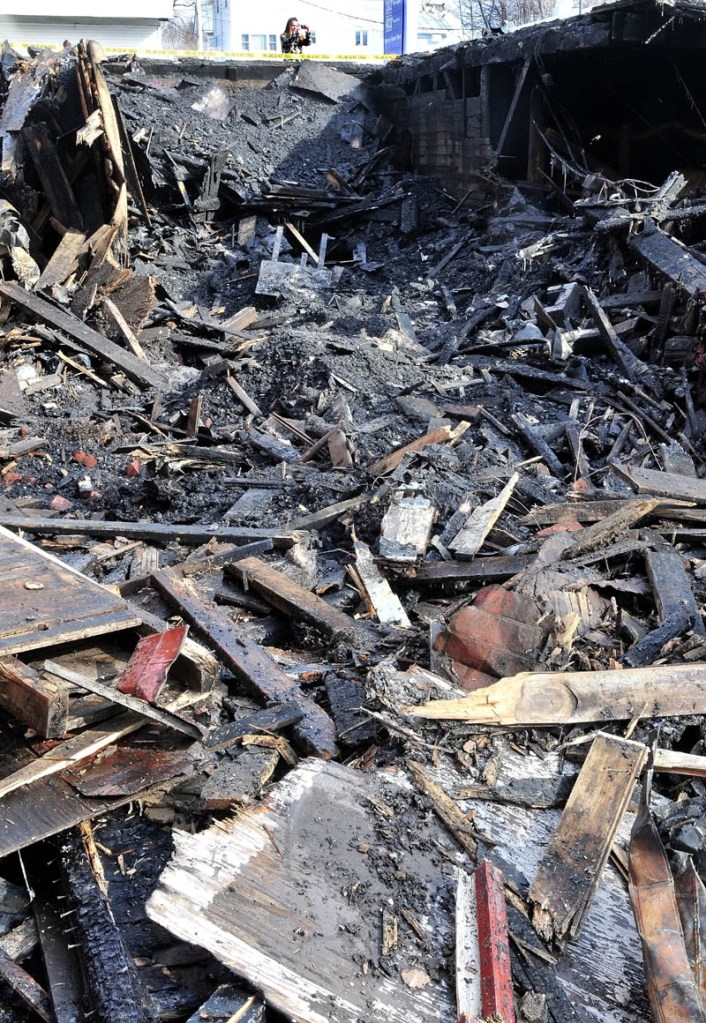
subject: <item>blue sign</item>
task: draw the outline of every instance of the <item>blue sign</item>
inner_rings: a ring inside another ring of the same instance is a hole
[[[384,55],[401,55],[404,51],[405,20],[406,0],[384,0]]]

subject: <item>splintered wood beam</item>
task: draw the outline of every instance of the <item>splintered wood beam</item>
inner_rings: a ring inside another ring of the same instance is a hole
[[[576,938],[580,932],[614,840],[617,829],[633,792],[636,780],[648,756],[648,748],[640,743],[600,734],[594,741],[569,798],[557,829],[543,858],[529,894],[533,907],[533,924],[544,940],[563,946],[570,939]]]
[[[41,321],[69,335],[77,344],[86,349],[92,354],[119,368],[130,378],[143,387],[166,388],[167,380],[164,374],[86,325],[83,321],[32,293],[26,291],[15,282],[5,281],[0,283],[0,294]]]
[[[423,765],[414,761],[408,761],[407,766],[413,777],[416,784],[429,800],[434,811],[465,851],[474,863],[476,859],[478,846],[468,819],[455,803],[434,780]]]
[[[146,363],[149,361],[146,354],[143,349],[129,324],[118,307],[108,296],[104,295],[101,300],[102,304],[119,330],[128,347],[137,358]]]
[[[88,241],[84,233],[70,228],[63,236],[36,284],[36,289],[48,288],[62,283],[77,269],[80,258],[88,251]]]
[[[513,493],[519,479],[519,474],[515,473],[498,495],[472,511],[465,523],[449,543],[449,550],[453,551],[459,558],[473,558],[482,547],[488,535],[504,510]]]
[[[266,700],[279,703],[295,702],[305,715],[293,728],[294,733],[306,751],[328,759],[337,753],[335,724],[321,707],[302,693],[297,684],[286,675],[260,646],[248,639],[245,635],[224,612],[215,609],[201,598],[192,586],[190,580],[181,580],[167,570],[160,570],[151,577],[154,586],[170,604],[176,608],[207,641],[237,678],[253,687]]]
[[[629,890],[638,931],[641,938],[648,994],[655,1023],[706,1023],[706,1014],[692,973],[681,924],[673,876],[658,830],[649,813],[650,773],[643,789],[643,801],[632,830],[629,853]]]
[[[470,721],[476,724],[519,727],[565,725],[612,720],[630,720],[636,714],[646,717],[686,716],[706,713],[706,663],[699,662],[620,670],[601,670],[592,672],[522,673],[501,679],[491,686],[477,690],[462,698],[432,701],[424,705],[402,707],[405,713],[425,719]]]
[[[63,738],[67,729],[69,696],[67,689],[43,678],[36,670],[13,657],[0,661],[0,707],[36,732],[41,738]]]
[[[632,382],[640,378],[647,379],[651,374],[650,368],[633,354],[626,344],[620,339],[594,293],[588,287],[584,287],[583,291],[585,302],[603,341],[626,378]]]
[[[624,505],[605,518],[572,535],[573,543],[562,555],[562,560],[572,559],[599,549],[619,537],[627,528],[640,519],[652,513],[662,502],[656,498],[639,501],[626,501]]]
[[[399,448],[370,465],[367,471],[374,476],[380,476],[392,472],[402,461],[407,454],[417,453],[432,445],[457,441],[469,427],[470,423],[463,421],[454,428],[443,426],[431,431]]]
[[[274,607],[296,620],[303,621],[335,640],[351,640],[360,634],[357,623],[347,615],[328,604],[321,598],[258,558],[251,557],[225,565],[225,574],[235,579],[247,589],[252,589]]]
[[[630,503],[629,499],[619,498],[617,499],[570,501],[533,508],[531,511],[517,520],[522,524],[535,527],[551,525],[564,521],[575,521],[582,524],[599,522],[624,508]],[[704,509],[694,510],[693,502],[670,502],[661,499],[652,513],[653,517],[700,521],[705,517]]]

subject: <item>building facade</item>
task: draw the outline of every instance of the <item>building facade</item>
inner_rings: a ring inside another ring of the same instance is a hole
[[[173,0],[122,0],[118,3],[97,4],[94,0],[65,0],[61,3],[51,0],[4,0],[0,5],[0,41],[6,39],[16,45],[48,46],[59,49],[65,40],[74,43],[80,39],[96,38],[105,48],[123,48],[127,50],[156,49],[161,46],[160,26],[173,15]]]

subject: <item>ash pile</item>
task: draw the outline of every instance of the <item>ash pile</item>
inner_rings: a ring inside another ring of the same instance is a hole
[[[703,192],[677,171],[651,186],[579,174],[560,197],[520,189],[491,172],[471,203],[400,167],[394,126],[375,110],[375,84],[312,62],[288,66],[264,88],[240,88],[185,73],[156,77],[132,59],[107,61],[95,42],[25,60],[5,47],[0,65],[0,733],[0,1021],[302,1021],[616,1021],[704,1019],[706,877],[706,632],[702,612],[706,559],[704,253],[692,233],[706,212]]]

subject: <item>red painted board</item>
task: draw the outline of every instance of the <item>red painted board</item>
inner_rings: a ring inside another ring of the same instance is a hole
[[[188,632],[188,626],[184,625],[140,639],[129,661],[125,671],[117,688],[120,692],[140,698],[150,703],[154,703],[166,681],[169,669],[179,653]]]
[[[506,1023],[515,1023],[515,1015],[503,873],[486,859],[475,872],[476,894],[476,909],[479,935],[482,1013],[485,1018],[496,1017]]]

